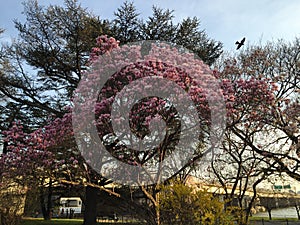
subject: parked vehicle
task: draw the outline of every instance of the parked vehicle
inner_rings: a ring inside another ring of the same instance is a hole
[[[82,201],[80,197],[62,197],[60,198],[60,202],[59,213],[60,217],[73,217],[74,214],[81,214],[82,212]]]

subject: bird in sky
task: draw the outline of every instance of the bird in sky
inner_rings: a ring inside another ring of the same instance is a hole
[[[237,45],[236,51],[237,50],[243,46],[245,42],[245,36],[240,42],[238,41],[237,40],[235,44]]]

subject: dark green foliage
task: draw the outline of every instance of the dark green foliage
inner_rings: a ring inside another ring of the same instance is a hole
[[[188,18],[177,24],[173,22],[174,15],[172,10],[164,10],[153,6],[153,14],[145,21],[141,20],[133,3],[126,2],[116,10],[114,21],[103,20],[87,11],[75,0],[65,0],[64,6],[51,5],[47,7],[40,6],[36,0],[23,2],[24,6],[25,23],[15,21],[15,26],[19,34],[19,38],[9,46],[5,47],[1,60],[0,94],[2,99],[1,112],[1,130],[7,129],[13,120],[20,120],[29,128],[39,127],[46,123],[48,118],[53,115],[61,117],[66,111],[65,106],[69,105],[70,99],[88,65],[88,60],[91,49],[95,44],[95,38],[103,33],[114,37],[122,43],[144,40],[162,40],[182,45],[193,51],[209,65],[220,55],[222,46],[220,43],[208,38],[204,30],[199,30],[200,21],[196,18]]]
[[[153,11],[153,15],[149,17],[147,21],[143,24],[142,25],[143,39],[148,40],[163,40],[165,41],[172,42],[177,29],[178,25],[174,25],[172,19],[174,18],[173,11],[169,10],[165,10],[165,11],[157,7],[153,7],[152,9]]]
[[[53,115],[58,116],[62,116],[66,110],[64,107],[69,104],[70,97],[77,86],[86,67],[88,62],[89,53],[95,42],[95,38],[104,32],[109,33],[107,21],[102,21],[97,17],[92,15],[80,6],[77,1],[69,0],[65,0],[65,7],[57,6],[50,6],[46,8],[39,5],[37,1],[30,0],[24,3],[24,14],[26,18],[26,23],[15,21],[15,26],[19,33],[19,38],[10,46],[5,48],[5,59],[1,59],[1,74],[0,81],[1,85],[0,90],[1,95],[5,96],[5,102],[1,106],[1,124],[6,124],[4,128],[8,128],[11,120],[21,120],[24,125],[38,127],[46,123],[49,116]]]
[[[120,41],[121,44],[129,42],[136,41],[140,39],[140,22],[138,18],[139,14],[137,12],[135,7],[133,3],[125,2],[120,8],[119,7],[115,13],[114,12],[115,18],[112,23],[113,25],[112,30],[115,38]]]
[[[195,17],[192,18],[188,17],[177,24],[173,22],[174,16],[174,11],[168,9],[164,10],[160,8],[153,6],[152,11],[152,15],[148,17],[146,21],[139,19],[139,15],[133,3],[125,2],[115,13],[115,18],[113,22],[113,36],[123,44],[129,42],[145,40],[156,40],[165,41],[181,45],[194,52],[206,63],[210,65],[219,57],[222,52],[222,45],[221,43],[209,38],[204,30],[200,30],[200,20]]]

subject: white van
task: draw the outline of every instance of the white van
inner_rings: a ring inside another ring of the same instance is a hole
[[[67,216],[71,214],[78,214],[82,213],[82,201],[80,197],[61,197],[60,200],[59,215],[62,216]]]

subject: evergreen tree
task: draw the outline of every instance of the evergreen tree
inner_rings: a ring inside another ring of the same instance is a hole
[[[209,38],[205,31],[200,29],[200,20],[195,17],[192,18],[188,17],[177,24],[173,22],[174,16],[174,11],[168,9],[164,10],[155,6],[152,7],[152,14],[146,21],[139,19],[139,15],[133,3],[125,2],[115,13],[115,17],[112,28],[113,36],[123,44],[131,42],[146,40],[154,40],[170,42],[183,46],[197,54],[203,61],[209,65],[213,64],[222,52],[222,43]]]
[[[24,13],[27,19],[25,23],[15,21],[15,26],[19,33],[19,38],[10,46],[5,48],[5,52],[6,60],[2,60],[1,84],[0,93],[10,100],[3,105],[4,113],[11,108],[19,109],[18,115],[22,114],[27,115],[25,119],[20,116],[25,125],[30,125],[34,127],[44,124],[49,116],[53,115],[61,117],[67,109],[63,108],[68,105],[73,92],[77,86],[87,65],[89,56],[90,49],[94,45],[96,37],[103,32],[108,33],[109,26],[107,21],[102,21],[97,17],[89,13],[78,4],[77,1],[69,0],[65,0],[65,7],[57,6],[50,6],[46,8],[39,5],[37,1],[32,0],[24,3]],[[10,117],[2,115],[2,119]]]
[[[129,42],[136,41],[140,39],[140,23],[141,23],[138,17],[139,15],[137,12],[136,8],[133,3],[128,2],[124,2],[124,4],[119,8],[117,10],[114,14],[115,18],[112,23],[113,25],[112,29],[114,34],[113,36],[118,40],[119,40],[121,44]]]

